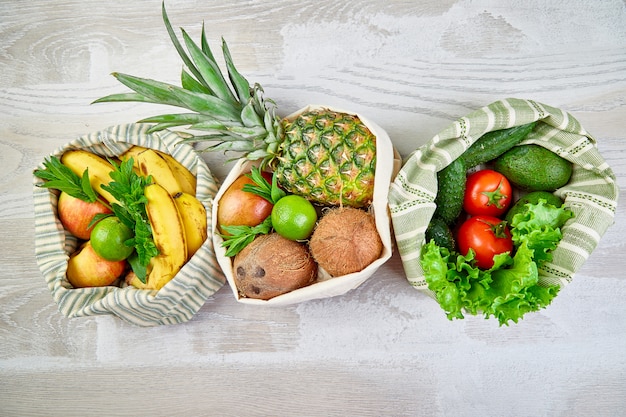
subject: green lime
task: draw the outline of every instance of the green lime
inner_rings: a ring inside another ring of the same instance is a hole
[[[126,259],[133,252],[134,247],[125,245],[125,241],[134,237],[134,233],[132,229],[123,224],[117,217],[111,216],[99,221],[93,228],[90,237],[91,246],[96,253],[103,258],[110,261],[118,261]]]
[[[295,195],[287,195],[276,202],[272,210],[271,215],[272,224],[275,231],[280,235],[291,240],[300,240],[307,239],[311,234],[315,226],[317,219],[317,213],[311,202],[301,196]]]

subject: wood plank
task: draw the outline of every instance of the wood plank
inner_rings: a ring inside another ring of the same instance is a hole
[[[69,319],[60,315],[34,259],[32,170],[52,151],[79,136],[117,124],[132,122],[166,109],[134,103],[90,105],[95,98],[125,90],[109,73],[116,71],[177,83],[182,66],[162,24],[159,1],[0,1],[0,228],[3,232],[0,242],[0,415],[85,415],[97,410],[106,415],[277,415],[442,416],[519,415],[616,416],[626,408],[626,363],[625,260],[626,116],[626,8],[623,1],[557,3],[535,0],[522,4],[490,0],[400,1],[318,2],[166,2],[174,28],[185,27],[196,40],[204,22],[210,43],[218,57],[221,36],[227,41],[238,68],[252,82],[259,82],[284,116],[308,104],[327,104],[366,114],[384,128],[405,157],[459,117],[502,97],[529,98],[570,111],[596,139],[598,148],[614,172],[621,192],[615,222],[570,285],[564,288],[550,307],[506,328],[477,316],[450,322],[434,300],[412,288],[406,280],[398,252],[365,284],[345,295],[279,308],[263,308],[237,303],[227,285],[214,295],[187,324],[142,329],[109,316]],[[232,165],[222,154],[203,154],[215,175],[223,180]]]

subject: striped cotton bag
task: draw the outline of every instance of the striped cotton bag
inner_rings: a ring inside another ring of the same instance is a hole
[[[38,264],[60,312],[67,317],[75,317],[99,315],[113,315],[136,325],[149,326],[173,324],[187,321],[201,308],[205,301],[225,284],[225,279],[216,261],[210,234],[202,246],[169,283],[159,291],[141,290],[128,286],[122,288],[113,286],[75,289],[67,281],[66,272],[69,255],[75,251],[79,243],[77,239],[65,231],[56,215],[58,191],[36,186],[43,181],[35,176],[33,191],[35,210],[35,253]],[[121,154],[133,145],[156,149],[171,154],[197,177],[196,197],[204,204],[207,214],[207,223],[211,224],[211,208],[218,186],[207,165],[191,146],[177,143],[182,139],[176,133],[169,131],[147,134],[148,124],[128,124],[113,127],[84,136],[65,145],[52,154],[60,158],[65,151],[72,149],[85,149],[105,157],[113,157]],[[43,169],[43,163],[38,168]]]
[[[552,260],[539,269],[539,285],[564,285],[569,283],[597,245],[601,237],[614,220],[619,189],[614,174],[597,150],[596,141],[580,124],[577,120],[565,111],[535,101],[510,98],[495,102],[459,119],[438,134],[428,143],[414,151],[407,159],[391,186],[389,202],[396,241],[406,275],[411,285],[434,296],[428,288],[420,262],[421,249],[425,241],[425,232],[435,210],[435,198],[437,191],[437,172],[444,168],[457,158],[484,133],[538,121],[536,126],[523,143],[533,143],[544,147],[572,162],[574,167],[570,182],[554,192],[576,216],[562,227],[563,238],[554,251]]]

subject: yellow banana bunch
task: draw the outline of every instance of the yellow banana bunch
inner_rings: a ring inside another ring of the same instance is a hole
[[[112,181],[110,174],[114,169],[112,165],[105,159],[91,152],[83,150],[71,150],[65,152],[61,158],[61,162],[79,176],[83,175],[84,171],[88,168],[89,179],[93,189],[97,192],[110,203],[115,203],[118,201],[109,193],[101,188],[102,185],[107,185]]]
[[[122,159],[133,158],[135,168],[141,175],[146,176],[151,175],[156,183],[162,185],[172,196],[179,192],[184,192],[195,195],[196,180],[192,173],[170,155],[156,150],[139,146],[133,146],[122,155]]]
[[[181,186],[169,167],[166,161],[162,158],[152,149],[147,148],[136,152],[127,152],[121,156],[123,160],[127,159],[127,156],[133,156],[134,166],[138,173],[146,177],[150,175],[152,176],[155,182],[165,188],[170,195],[173,195],[182,190]]]
[[[170,168],[172,172],[178,181],[183,192],[195,196],[196,194],[196,177],[183,165],[178,161],[171,155],[160,151],[156,151],[158,155],[162,157],[166,161]]]
[[[131,284],[138,288],[159,290],[175,276],[188,259],[186,237],[183,221],[172,196],[164,187],[156,183],[147,186],[144,190],[144,194],[147,200],[146,209],[152,229],[154,242],[160,253],[151,259],[148,269],[147,283],[143,284],[138,278],[133,279]]]
[[[205,206],[194,196],[185,192],[181,192],[173,196],[174,200],[183,222],[186,238],[188,258],[191,258],[204,242],[207,238],[207,220]]]

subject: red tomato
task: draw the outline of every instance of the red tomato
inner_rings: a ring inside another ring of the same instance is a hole
[[[474,215],[486,215],[498,217],[502,216],[507,211],[512,199],[512,188],[507,178],[498,172],[488,169],[484,169],[471,174],[467,177],[463,205],[464,210],[469,214]]]
[[[513,247],[513,243],[506,223],[496,217],[479,215],[470,218],[461,225],[458,231],[457,241],[460,253],[466,255],[471,247],[475,252],[476,266],[482,269],[490,269],[494,264],[493,259],[494,255],[506,252],[512,253]]]

